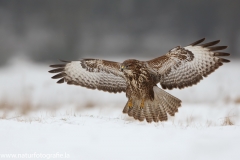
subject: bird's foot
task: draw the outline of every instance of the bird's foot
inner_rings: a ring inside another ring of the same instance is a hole
[[[131,98],[128,102],[128,106],[129,108],[133,107],[133,104]]]

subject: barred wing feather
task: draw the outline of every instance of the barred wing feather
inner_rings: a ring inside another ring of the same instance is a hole
[[[78,85],[88,88],[92,89],[96,89],[104,91],[117,93],[118,92],[125,92],[126,88],[126,82],[122,72],[119,71],[120,67],[120,63],[116,62],[109,61],[96,59],[82,59],[84,60],[67,62],[64,64],[51,65],[50,67],[56,68],[48,72],[53,73],[59,73],[51,78],[56,79],[61,79],[56,83],[62,83],[67,82],[67,84],[71,84]]]
[[[168,89],[179,88],[179,89],[197,84],[203,77],[207,77],[210,73],[214,72],[218,67],[222,65],[226,62],[229,62],[229,60],[218,57],[221,56],[229,56],[229,53],[219,52],[217,51],[227,48],[227,46],[214,46],[220,42],[219,40],[203,44],[200,44],[206,39],[201,39],[185,47],[179,47],[181,46],[176,47],[171,50],[166,54],[160,57],[147,61],[148,66],[151,67],[159,78],[159,81],[163,89]]]

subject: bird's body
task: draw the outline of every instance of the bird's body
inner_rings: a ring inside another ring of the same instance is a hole
[[[123,112],[141,121],[145,119],[149,122],[167,121],[167,113],[172,116],[176,113],[181,105],[181,100],[169,94],[157,86],[159,82],[163,89],[184,88],[198,83],[202,79],[211,73],[225,62],[229,62],[230,61],[217,56],[228,56],[228,53],[220,52],[215,52],[226,48],[226,46],[213,46],[220,41],[215,41],[199,45],[204,39],[201,40],[197,41],[186,47],[175,47],[166,54],[160,57],[147,61],[141,61],[133,59],[126,60],[122,63],[96,59],[85,59],[78,61],[67,62],[66,64],[52,65],[50,67],[57,68],[48,72],[53,73],[60,73],[51,78],[62,78],[57,82],[60,83],[67,82],[67,84],[74,84],[93,89],[103,90],[104,91],[117,93],[118,92],[126,92],[126,96],[128,100],[123,110]]]
[[[149,122],[155,121],[156,122],[160,121],[167,120],[167,114],[164,113],[164,111],[160,112],[159,106],[165,107],[167,111],[168,109],[169,114],[173,116],[180,106],[181,101],[175,97],[171,96],[156,86],[159,81],[159,76],[155,76],[155,73],[149,69],[148,63],[144,61],[139,61],[134,59],[130,59],[123,62],[121,66],[121,69],[123,72],[127,83],[126,94],[128,101],[123,110],[123,113],[127,113],[129,116],[133,116],[136,119],[142,121],[145,119]]]
[[[127,66],[132,67],[132,69],[125,72],[124,71],[124,75],[126,78],[127,84],[126,95],[129,99],[133,98],[144,99],[154,100],[153,87],[154,86],[156,86],[157,82],[153,75],[149,72],[145,63],[137,60],[135,60],[129,59],[131,60],[124,61],[123,64]]]

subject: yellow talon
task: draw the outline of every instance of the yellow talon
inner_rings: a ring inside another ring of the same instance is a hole
[[[128,103],[128,107],[132,107],[133,106],[132,101],[133,100],[129,100]]]
[[[140,108],[144,108],[144,99],[142,99],[141,103]]]

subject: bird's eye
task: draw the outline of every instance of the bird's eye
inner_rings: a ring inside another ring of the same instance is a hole
[[[129,68],[130,66],[131,65],[127,65],[126,68]]]

